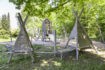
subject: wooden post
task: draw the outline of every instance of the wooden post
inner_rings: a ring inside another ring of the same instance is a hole
[[[53,31],[54,37],[54,55],[55,57],[56,49],[56,30]]]
[[[79,15],[75,14],[76,16],[76,20],[77,28],[76,32],[77,30],[77,34],[75,38],[76,40],[76,60],[78,60],[79,54],[79,49],[78,51],[79,47],[78,36],[78,24],[79,26],[78,21],[78,16]]]
[[[10,40],[12,43],[13,39],[12,41],[12,36],[11,31],[9,31],[10,33]]]
[[[9,53],[9,59],[7,63],[10,63],[12,59],[13,54],[12,51]]]

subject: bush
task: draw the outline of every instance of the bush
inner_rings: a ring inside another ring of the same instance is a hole
[[[0,29],[0,38],[6,39],[10,38],[10,32],[6,30],[2,29]],[[17,37],[19,32],[18,28],[17,30],[13,30],[11,31],[12,37]]]
[[[17,37],[19,33],[19,29],[15,29],[17,30],[13,30],[11,31],[12,37]]]
[[[0,38],[7,39],[9,38],[9,31],[2,29],[0,31]]]
[[[9,35],[0,35],[0,38],[4,39],[8,39],[9,37]]]
[[[0,35],[10,34],[9,33],[9,31],[2,29],[0,31]]]

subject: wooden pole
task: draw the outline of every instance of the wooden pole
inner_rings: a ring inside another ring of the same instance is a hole
[[[54,30],[54,55],[55,57],[56,49],[56,30]]]

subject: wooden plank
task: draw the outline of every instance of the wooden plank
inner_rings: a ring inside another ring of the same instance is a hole
[[[53,54],[57,52],[34,52],[37,53],[42,54],[40,53],[45,54],[49,53],[47,54]]]
[[[75,50],[77,48],[75,47],[70,47],[66,48],[57,50],[58,52],[63,53]]]

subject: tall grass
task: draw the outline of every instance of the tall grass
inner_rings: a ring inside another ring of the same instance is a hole
[[[14,56],[12,62],[9,64],[6,63],[8,59],[6,58],[8,57],[6,53],[5,52],[1,52],[0,53],[0,70],[105,70],[105,58],[103,58],[99,56],[96,54],[95,54],[88,52],[80,52],[79,58],[78,62],[76,59],[75,61],[75,54],[74,52],[64,53],[64,57],[62,61],[59,56],[59,55],[55,57],[51,54],[47,54],[37,55],[37,59],[38,59],[35,63],[31,63],[31,58],[28,56],[24,56],[26,55],[19,57],[21,56]],[[2,44],[0,47],[0,49],[1,51],[4,50],[6,50],[3,46]],[[36,47],[35,45],[34,48]],[[2,59],[4,60],[1,60]]]

